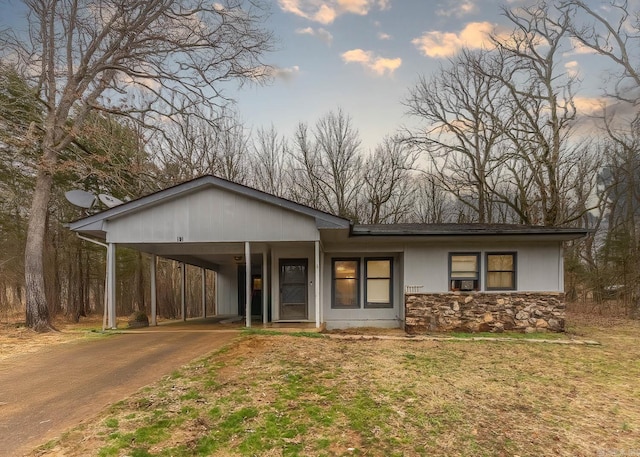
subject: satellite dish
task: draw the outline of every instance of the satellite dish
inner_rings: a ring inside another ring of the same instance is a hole
[[[98,197],[103,204],[109,208],[112,208],[119,205],[124,204],[122,203],[124,202],[117,198],[107,194],[99,194]]]
[[[96,198],[92,193],[83,190],[78,189],[74,190],[68,191],[65,194],[65,198],[72,204],[79,207],[87,209],[91,208],[95,202]]]

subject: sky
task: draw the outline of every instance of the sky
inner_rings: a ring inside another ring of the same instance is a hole
[[[272,0],[272,14],[267,24],[277,36],[277,51],[267,56],[266,61],[278,67],[275,80],[268,86],[244,87],[237,95],[239,113],[249,126],[257,127],[274,125],[281,134],[290,137],[300,121],[313,125],[323,115],[340,108],[350,116],[362,139],[362,147],[371,150],[388,134],[393,134],[402,126],[414,126],[418,120],[408,116],[403,102],[421,75],[428,76],[441,67],[464,46],[478,48],[487,44],[486,36],[491,30],[504,31],[510,25],[502,13],[501,6],[515,7],[532,3],[525,0],[496,1],[490,0]],[[589,111],[600,95],[599,87],[606,70],[600,66],[604,61],[568,44],[560,63],[566,70],[581,75],[582,87],[578,101],[579,107]],[[593,0],[591,4],[600,6],[601,1]]]
[[[534,0],[265,0],[271,7],[265,27],[273,32],[275,39],[275,50],[266,55],[264,60],[275,68],[274,79],[267,85],[244,84],[241,88],[229,87],[228,94],[237,101],[236,110],[247,127],[253,129],[274,126],[280,134],[290,139],[299,121],[313,126],[324,114],[341,109],[352,118],[353,125],[359,132],[364,150],[372,150],[388,135],[394,134],[403,126],[416,126],[418,120],[407,115],[403,103],[411,87],[415,86],[420,76],[429,76],[464,46],[478,48],[487,44],[487,32],[512,29],[501,10],[502,5],[511,8],[531,4]],[[577,74],[582,80],[577,99],[579,108],[589,111],[597,103],[603,78],[606,74],[605,61],[568,43],[563,52],[563,61],[559,63],[565,71]],[[0,28],[25,22],[20,0],[0,0]],[[599,0],[586,0],[606,14],[605,3]]]

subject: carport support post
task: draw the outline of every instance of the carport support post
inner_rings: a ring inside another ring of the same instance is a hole
[[[181,303],[182,321],[186,321],[187,318],[186,313],[186,263],[180,263],[181,273]]]
[[[320,309],[321,305],[320,298],[320,241],[315,241],[314,271],[314,272],[315,279],[314,277],[315,308],[315,312],[316,328],[320,328]]]
[[[266,324],[268,321],[268,299],[269,297],[267,289],[268,279],[267,281],[268,269],[268,253],[266,247],[263,252],[262,267],[262,285],[261,283],[262,290],[263,324]]]
[[[111,329],[117,329],[116,318],[116,311],[115,296],[116,289],[115,285],[116,263],[116,245],[113,243],[108,243],[107,250],[107,298],[108,320],[108,327]]]
[[[151,325],[156,327],[157,323],[157,285],[156,283],[157,279],[156,270],[157,258],[156,254],[152,254],[151,257],[150,269],[151,295]]]
[[[202,286],[202,318],[206,318],[207,313],[206,312],[206,270],[205,268],[201,268]]]
[[[251,327],[251,288],[252,284],[251,269],[251,256],[250,243],[245,241],[245,254],[246,274],[245,289],[246,301],[245,305],[246,323],[246,328]]]

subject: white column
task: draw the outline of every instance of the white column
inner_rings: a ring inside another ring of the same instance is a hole
[[[262,304],[263,324],[266,324],[268,321],[268,300],[269,296],[268,289],[268,254],[266,246],[263,252],[263,256],[262,263],[263,261],[262,276]]]
[[[206,270],[205,268],[201,268],[202,286],[202,317],[206,319]]]
[[[245,289],[246,301],[245,305],[246,323],[246,327],[251,327],[251,281],[251,256],[250,243],[245,241],[245,254],[246,274]]]
[[[181,273],[181,303],[182,321],[186,321],[187,318],[186,313],[186,263],[180,263]]]
[[[316,328],[320,328],[321,323],[320,318],[320,310],[321,306],[320,295],[320,242],[315,240],[314,272],[314,283],[315,305],[315,312]]]
[[[151,325],[156,327],[157,323],[157,277],[156,273],[157,269],[156,267],[157,261],[157,256],[153,253],[151,257],[150,270],[151,294]]]
[[[116,319],[116,285],[115,281],[116,271],[116,245],[113,243],[108,243],[107,252],[107,297],[108,319],[108,328],[115,329],[117,328]]]
[[[321,283],[320,288],[320,323],[324,322],[324,310],[323,306],[324,302],[324,292],[325,288],[323,287]],[[322,283],[322,281],[325,276],[324,272],[325,270],[325,264],[323,251],[321,249],[320,266],[320,275],[321,281]]]

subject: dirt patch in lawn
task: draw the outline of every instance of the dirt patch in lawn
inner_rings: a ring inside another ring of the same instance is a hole
[[[565,346],[525,342],[354,340],[300,337],[284,334],[249,334],[214,355],[201,359],[104,412],[97,420],[84,424],[33,454],[41,456],[127,455],[187,456],[292,455],[317,456],[352,455],[386,456],[549,455],[567,456],[632,455],[639,453],[640,413],[637,407],[640,396],[640,346],[636,344],[640,322],[620,320],[613,326],[601,326],[588,316],[572,316],[571,331],[602,342],[603,346]]]

